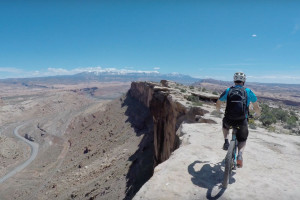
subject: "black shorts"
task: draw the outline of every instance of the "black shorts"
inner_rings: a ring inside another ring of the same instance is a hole
[[[223,120],[223,128],[228,129],[228,130],[232,128],[233,127],[237,127],[237,135],[236,133],[237,141],[239,142],[243,142],[247,140],[248,134],[248,121],[247,119],[243,120],[236,121],[230,120],[224,117]]]

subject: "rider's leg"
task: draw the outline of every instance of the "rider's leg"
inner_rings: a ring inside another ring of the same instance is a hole
[[[238,152],[237,161],[237,165],[239,168],[243,167],[243,152],[245,148],[246,144],[246,141],[242,141],[244,142],[238,142]]]
[[[225,141],[227,140],[228,141],[229,130],[230,126],[229,126],[226,118],[223,118],[222,124],[222,128],[223,134]]]
[[[226,121],[227,121],[224,117],[223,120],[223,127],[222,127],[224,139],[225,141],[223,146],[223,150],[228,150],[229,144],[228,138],[229,132],[229,126]]]
[[[223,118],[223,129],[222,127],[224,139],[225,141],[223,146],[223,150],[227,151],[226,150],[228,149],[229,145],[228,137],[229,133],[229,126],[226,122],[226,120],[227,119]]]
[[[229,144],[228,137],[229,133],[229,129],[227,129],[223,127],[222,131],[223,129],[223,134],[224,138],[225,142],[224,140],[223,150],[228,150]]]
[[[238,153],[241,154],[242,154],[244,150],[246,145],[246,141],[242,142],[238,142]]]
[[[246,141],[248,136],[248,125],[246,120],[245,119],[245,123],[239,127],[237,134],[238,146],[238,151],[237,166],[239,167],[243,167],[243,157],[242,155],[246,145]]]
[[[229,129],[227,129],[223,127],[222,129],[223,131],[224,139],[226,140],[227,139],[228,141]]]
[[[248,136],[249,131],[248,130],[248,124],[246,119],[241,126],[240,125],[237,133],[238,146],[238,150],[239,154],[242,154],[244,150],[246,145],[246,141]]]

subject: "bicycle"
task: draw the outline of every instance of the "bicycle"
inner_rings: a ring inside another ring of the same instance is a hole
[[[225,159],[225,166],[223,183],[222,184],[223,188],[227,188],[228,184],[232,174],[232,170],[236,170],[237,164],[237,152],[238,144],[236,136],[237,131],[237,127],[231,127],[233,128],[232,133],[232,139],[231,139]]]

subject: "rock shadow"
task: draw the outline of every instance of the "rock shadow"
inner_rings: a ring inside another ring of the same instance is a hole
[[[137,137],[143,137],[141,141],[138,146],[138,148],[134,154],[130,156],[128,160],[132,162],[126,176],[126,195],[125,200],[131,200],[139,190],[153,175],[154,159],[153,131],[153,121],[149,109],[137,100],[133,98],[128,94],[119,100],[123,101],[122,107],[126,106],[127,108],[125,114],[128,118],[125,122],[129,122],[134,129]]]
[[[222,170],[222,167],[224,167],[224,161],[216,164],[213,164],[207,161],[195,161],[188,166],[188,171],[192,176],[191,181],[196,185],[200,187],[205,188],[207,189],[206,198],[211,200],[215,200],[221,197],[224,193],[226,189],[222,188],[223,177],[224,175],[224,170]],[[202,164],[205,163],[198,172],[197,170],[196,172],[195,168],[197,164]],[[212,190],[216,187],[218,191],[213,197],[213,194],[215,190]],[[235,182],[235,179],[232,177],[229,184]],[[233,175],[235,174],[233,171]]]
[[[128,118],[125,122],[129,122],[134,129],[136,133],[137,136],[139,136],[149,132],[150,131],[154,132],[153,131],[153,121],[152,116],[149,109],[147,107],[137,100],[135,98],[131,97],[129,93],[128,93],[119,100],[123,101],[122,106],[122,107],[126,106],[127,108],[125,112],[125,114]]]

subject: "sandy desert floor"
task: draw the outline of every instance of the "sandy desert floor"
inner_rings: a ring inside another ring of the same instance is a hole
[[[13,134],[17,126],[18,132],[22,138],[27,134],[34,139],[34,143],[38,145],[38,152],[36,157],[26,168],[0,183],[0,199],[46,199],[53,198],[62,199],[73,198],[82,199],[89,192],[90,197],[95,193],[102,196],[115,191],[108,186],[118,181],[111,177],[123,177],[123,186],[118,195],[126,195],[126,176],[130,166],[129,157],[133,155],[138,148],[139,143],[143,137],[136,137],[136,132],[128,120],[128,116],[125,113],[128,106],[122,104],[120,100],[109,106],[111,100],[127,92],[130,83],[90,83],[86,85],[82,84],[76,85],[56,85],[46,88],[27,88],[21,85],[15,87],[7,86],[2,86],[0,117],[1,124],[0,133],[0,144],[1,148],[0,155],[0,177],[14,170],[31,157],[31,147]],[[113,173],[117,173],[109,165],[119,160],[125,168],[119,170],[120,175],[109,175],[108,169]],[[120,138],[117,132],[128,131],[126,138]],[[108,180],[106,186],[100,184],[103,178]],[[102,176],[98,176],[99,170],[105,172]],[[115,120],[122,120],[116,127]],[[82,138],[83,133],[91,135]],[[117,157],[120,151],[124,153]],[[96,91],[90,89],[97,87]],[[89,173],[85,170],[89,167]],[[137,138],[132,140],[132,136]],[[95,176],[90,176],[92,172]]]
[[[148,111],[135,100],[122,96],[130,87],[130,83],[89,83],[73,85],[56,85],[34,88],[28,88],[23,85],[11,86],[1,85],[0,128],[0,178],[12,171],[30,158],[32,150],[29,145],[15,136],[14,132],[17,126],[19,135],[23,137],[27,134],[34,139],[34,143],[38,144],[38,152],[36,157],[27,167],[6,180],[0,183],[0,200],[17,199],[131,199],[144,183],[152,176],[153,170],[153,140],[151,127],[152,123]],[[300,177],[300,141],[299,136],[272,133],[260,128],[251,131],[244,156],[245,167],[237,170],[227,190],[220,189],[224,168],[224,159],[226,152],[221,149],[223,142],[221,131],[221,119],[208,113],[205,117],[214,120],[218,124],[182,124],[182,145],[169,159],[155,168],[154,175],[142,188],[134,199],[289,199],[298,199],[300,195],[298,190]],[[202,107],[211,112],[215,109],[211,103]]]

